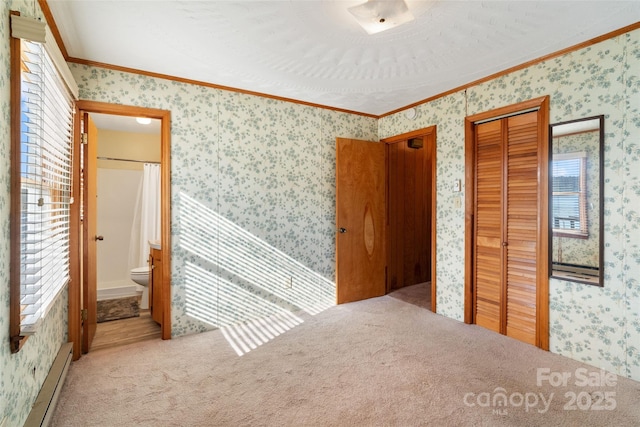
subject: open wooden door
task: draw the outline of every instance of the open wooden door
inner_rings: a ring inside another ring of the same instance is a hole
[[[337,260],[336,268],[337,294],[337,303],[340,304],[385,295],[386,289],[385,229],[386,219],[386,185],[385,144],[374,142],[350,139],[336,138],[336,159],[337,163],[336,174],[337,236],[336,240]]]
[[[99,238],[96,233],[97,193],[97,128],[87,113],[83,113],[84,134],[83,139],[84,145],[82,181],[83,189],[83,268],[82,305],[83,311],[82,352],[86,354],[89,350],[96,331],[97,321],[97,293],[96,244]]]

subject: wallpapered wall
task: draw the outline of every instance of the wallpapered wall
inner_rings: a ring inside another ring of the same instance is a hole
[[[600,219],[599,204],[599,146],[599,132],[596,131],[570,135],[553,138],[552,145],[553,154],[562,153],[573,153],[584,152],[586,156],[586,163],[585,174],[587,207],[586,212],[588,238],[563,237],[553,236],[551,249],[553,262],[557,262],[595,267],[599,267],[599,223]]]
[[[606,114],[605,288],[552,280],[550,286],[551,350],[632,378],[640,379],[640,315],[637,311],[640,291],[636,272],[640,271],[638,208],[640,200],[638,168],[638,94],[639,30],[418,106],[418,118],[411,122],[401,113],[380,119],[376,133],[374,120],[233,93],[223,92],[85,66],[72,66],[84,99],[167,108],[173,111],[172,152],[174,260],[173,275],[173,333],[179,335],[242,319],[248,312],[222,314],[221,299],[229,306],[244,303],[230,300],[239,291],[252,302],[267,300],[272,303],[266,311],[303,307],[313,312],[308,296],[283,293],[281,283],[293,276],[321,307],[331,304],[334,250],[334,137],[339,136],[374,139],[392,136],[434,124],[438,126],[437,157],[437,246],[438,313],[461,321],[463,317],[464,208],[455,208],[455,198],[464,195],[450,191],[453,179],[464,179],[464,117],[547,94],[551,96],[551,123],[600,114]],[[247,232],[239,241],[224,237]],[[197,245],[204,243],[215,250],[204,251]],[[216,227],[203,227],[200,216]],[[250,261],[233,264],[236,258]],[[274,260],[283,263],[272,269]]]
[[[334,271],[335,151],[335,136],[377,140],[377,124],[375,119],[258,97],[87,66],[72,65],[71,69],[78,83],[82,99],[171,110],[172,274],[172,332],[174,336],[206,330],[259,316],[281,314],[298,308],[313,314],[335,303]]]
[[[638,71],[640,67],[640,31],[636,31],[419,106],[417,119],[411,122],[401,113],[378,120],[369,118],[94,67],[71,65],[83,99],[171,110],[172,249],[172,332],[174,336],[202,331],[260,315],[278,315],[298,307],[313,315],[334,303],[335,136],[376,140],[436,124],[437,128],[437,249],[438,313],[456,319],[463,319],[464,208],[455,208],[455,198],[464,194],[451,192],[452,180],[464,178],[464,116],[550,94],[552,122],[606,113],[605,288],[601,288],[553,280],[550,285],[551,351],[640,380],[640,287],[638,276],[640,269],[640,147],[640,104]],[[1,410],[10,417],[11,424],[21,425],[61,343],[66,340],[66,293],[58,300],[40,335],[30,339],[19,355],[10,355],[7,343],[9,235],[9,135],[6,126],[0,129],[0,236],[0,282],[0,326]],[[21,10],[22,2],[10,5],[1,2],[0,41],[0,107],[6,124],[9,120],[8,53],[8,9]],[[30,369],[34,363],[40,367],[33,378]]]
[[[553,279],[550,283],[550,350],[640,381],[640,143],[640,31],[636,30],[578,51],[518,71],[420,106],[415,121],[409,121],[400,113],[379,120],[379,137],[383,138],[431,125],[437,124],[437,305],[439,314],[463,320],[464,208],[455,208],[454,199],[459,194],[451,192],[451,184],[455,178],[464,181],[464,117],[544,95],[551,95],[550,123],[605,114],[605,284],[603,288]]]
[[[18,354],[11,354],[9,344],[9,248],[10,173],[9,169],[10,163],[10,93],[9,10],[16,10],[27,16],[34,16],[34,2],[12,1],[1,1],[0,6],[0,111],[2,123],[0,127],[0,423],[6,419],[6,426],[22,426],[61,345],[67,341],[67,295],[65,290],[54,304],[36,335],[29,338]],[[40,16],[39,8],[36,13]]]

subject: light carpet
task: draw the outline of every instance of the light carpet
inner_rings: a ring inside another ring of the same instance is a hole
[[[176,338],[169,341],[151,341],[92,352],[72,364],[53,419],[53,426],[473,426],[640,426],[640,383],[550,353],[473,325],[468,325],[435,314],[420,306],[417,294],[429,295],[424,286],[415,286],[384,297],[334,307],[314,316],[298,314],[305,322],[239,357],[219,330]]]

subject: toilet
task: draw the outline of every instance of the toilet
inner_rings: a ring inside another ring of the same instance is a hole
[[[130,275],[131,280],[132,280],[139,285],[143,286],[142,296],[141,298],[140,309],[149,309],[149,270],[148,265],[143,267],[138,267],[131,270]]]

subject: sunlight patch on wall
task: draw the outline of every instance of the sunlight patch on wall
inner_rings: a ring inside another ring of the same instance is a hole
[[[271,300],[280,300],[313,315],[335,305],[335,284],[310,269],[299,262],[206,207],[184,193],[180,193],[180,205],[182,222],[180,238],[180,246],[190,252],[219,267],[221,276],[232,275],[269,295]]]
[[[264,318],[276,316],[282,320],[283,325],[294,326],[303,321],[284,308],[262,298],[192,263],[187,262],[185,266],[186,290],[186,306],[187,314],[203,322],[216,327],[221,327],[240,323],[251,319]],[[270,328],[277,332],[279,324]]]
[[[335,304],[335,285],[299,262],[184,194],[180,193],[180,211],[182,221],[179,246],[193,255],[193,261],[186,261],[184,274],[186,297],[185,306],[187,315],[201,322],[219,328],[235,352],[240,356],[262,345],[302,323],[302,319],[292,313],[298,311],[316,315]]]
[[[192,263],[187,262],[185,267],[186,289],[186,310],[188,315],[203,322],[222,329],[222,333],[236,353],[240,356],[262,345],[303,322],[301,318],[279,306],[261,298],[224,279],[218,277]]]

